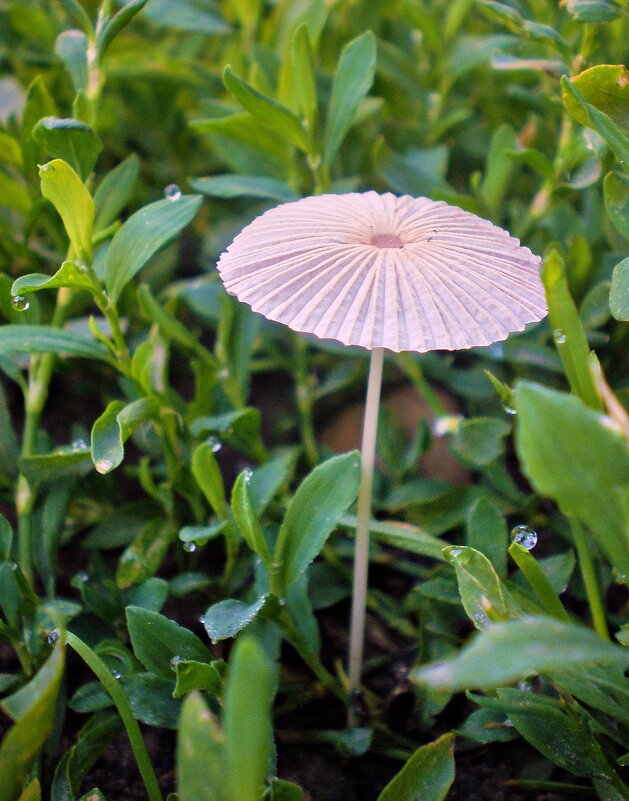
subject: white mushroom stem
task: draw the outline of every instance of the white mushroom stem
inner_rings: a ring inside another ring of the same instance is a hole
[[[349,669],[350,691],[357,690],[361,684],[367,593],[369,554],[369,525],[371,517],[372,493],[377,431],[384,356],[384,348],[377,347],[372,350],[371,355],[361,449],[361,479],[358,498],[357,521],[354,560],[354,570],[349,659]]]

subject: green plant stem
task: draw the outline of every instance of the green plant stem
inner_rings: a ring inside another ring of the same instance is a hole
[[[66,632],[67,644],[71,646],[92,670],[112,699],[119,713],[123,723],[150,801],[163,801],[163,797],[138,724],[134,717],[127,696],[106,665],[93,650],[74,634]]]
[[[56,358],[55,354],[47,353],[32,357],[28,385],[25,398],[25,418],[20,458],[32,456],[36,451],[37,441],[42,413],[48,396],[49,386]],[[36,491],[29,483],[26,477],[20,472],[16,486],[16,509],[18,520],[18,563],[23,573],[30,582],[33,578],[32,554],[33,544],[33,523],[32,514],[37,496]],[[51,323],[52,327],[62,327],[73,294],[70,289],[62,288],[59,292]]]
[[[580,568],[585,587],[594,629],[603,639],[610,640],[603,604],[599,588],[594,565],[583,528],[577,519],[571,516],[569,518],[573,539],[577,553]]]
[[[378,419],[384,356],[384,347],[372,349],[369,371],[361,450],[361,478],[358,499],[356,537],[355,544],[353,592],[350,630],[349,671],[350,691],[358,690],[361,683],[367,597],[369,550],[369,524],[371,516],[372,493]]]
[[[307,462],[311,467],[317,464],[319,456],[314,426],[314,403],[311,380],[308,369],[307,344],[300,336],[294,337],[295,345],[295,359],[294,378],[296,386],[296,398],[299,417],[301,435],[304,446]]]
[[[349,704],[349,697],[332,674],[322,664],[317,654],[313,652],[300,632],[294,624],[287,609],[283,607],[280,612],[277,620],[287,641],[291,644],[319,680],[321,684],[333,693],[345,704]]]

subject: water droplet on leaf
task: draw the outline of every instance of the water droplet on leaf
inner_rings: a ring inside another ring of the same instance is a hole
[[[536,546],[538,537],[537,532],[526,525],[522,524],[513,528],[511,532],[511,537],[512,541],[517,543],[529,551]]]
[[[210,447],[212,452],[216,453],[220,451],[222,447],[220,440],[214,437],[210,437],[207,441],[207,443]]]
[[[553,333],[553,337],[556,344],[564,344],[567,338],[565,332],[561,329],[555,329]]]
[[[98,459],[95,463],[95,468],[99,473],[104,474],[108,473],[113,467],[113,463],[111,460],[104,458]]]
[[[81,451],[87,448],[87,444],[84,439],[79,438],[71,442],[71,451],[76,452]]]
[[[456,431],[462,418],[460,415],[445,415],[436,418],[432,421],[431,426],[432,432],[437,438]]]
[[[174,655],[170,661],[170,665],[172,670],[176,670],[176,665],[182,661],[183,661],[183,657],[182,657],[178,655]]]
[[[173,183],[166,186],[164,193],[165,198],[172,201],[180,199],[182,196],[182,192],[179,186]]]
[[[506,414],[513,415],[517,414],[517,412],[516,408],[512,406],[507,403],[503,403],[502,406]]]
[[[247,484],[250,483],[251,480],[253,476],[253,470],[250,468],[246,468],[244,472],[244,479]]]
[[[117,680],[121,678],[121,672],[115,669],[112,669],[111,672],[113,678]]]
[[[14,310],[22,312],[28,310],[30,306],[30,302],[25,296],[21,295],[14,295],[11,299],[11,303]]]
[[[196,551],[197,547],[197,545],[193,542],[185,542],[183,545],[183,550],[189,553],[192,553]]]
[[[57,630],[55,629],[54,629],[48,634],[47,641],[51,646],[55,645],[59,638],[59,634]]]

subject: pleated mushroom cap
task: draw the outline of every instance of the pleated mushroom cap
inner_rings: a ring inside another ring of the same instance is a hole
[[[502,229],[481,218],[443,202],[373,192],[311,196],[270,209],[242,230],[219,260],[218,269],[227,291],[267,318],[285,324],[293,330],[366,348],[383,347],[395,352],[464,349],[505,339],[511,332],[524,330],[525,324],[542,319],[547,310],[539,273],[540,259]]]

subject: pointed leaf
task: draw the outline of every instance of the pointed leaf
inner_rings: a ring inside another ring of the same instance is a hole
[[[179,198],[161,200],[146,206],[131,216],[118,231],[114,237],[107,253],[105,264],[105,283],[113,303],[116,303],[127,283],[133,278],[152,256],[171,240],[193,220],[202,202],[201,196],[183,196]]]
[[[455,776],[454,749],[454,734],[447,734],[434,741],[416,750],[402,769],[389,783],[378,797],[377,801],[442,801],[446,796]]]
[[[289,506],[280,529],[274,555],[274,562],[281,564],[280,575],[285,590],[301,575],[321,550],[329,535],[357,496],[360,478],[360,458],[358,452],[352,452],[328,460],[314,469],[299,486]]]
[[[92,245],[92,235],[94,216],[94,204],[91,196],[80,178],[70,165],[58,158],[40,167],[41,192],[53,204],[62,219],[66,231],[76,256],[87,263],[91,263]]]

